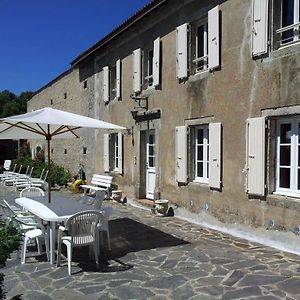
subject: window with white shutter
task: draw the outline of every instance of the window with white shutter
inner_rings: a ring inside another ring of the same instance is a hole
[[[158,38],[154,40],[154,47],[153,64],[153,83],[154,87],[156,87],[160,85],[160,38]]]
[[[190,38],[189,36],[191,50],[190,48],[191,57],[189,58],[190,70],[191,75],[192,75],[208,70],[214,70],[220,66],[220,54],[219,17],[219,6],[217,6],[212,9],[208,11],[208,14],[199,20],[192,22],[190,26]]]
[[[103,67],[103,98],[104,102],[108,102],[109,100],[109,68],[110,67],[107,66]]]
[[[105,134],[104,135],[104,168],[105,172],[113,171],[118,173],[121,174],[123,173],[123,135],[120,131],[119,133]]]
[[[104,172],[109,172],[110,170],[110,166],[109,161],[110,161],[109,157],[110,159],[109,152],[109,134],[104,134],[103,146],[104,148],[103,147],[104,158],[103,156],[104,160],[103,162],[104,168]]]
[[[268,53],[268,1],[270,0],[253,0],[253,6],[252,29],[252,54],[253,56],[257,56]]]
[[[219,67],[220,63],[220,53],[219,55],[220,50],[219,33],[219,6],[216,6],[208,12],[208,61],[209,69],[212,70]]]
[[[253,118],[247,119],[247,149],[246,153],[247,155],[246,159],[247,175],[247,191],[249,194],[265,196],[265,117],[259,117],[257,118]]]
[[[188,24],[186,23],[179,26],[177,27],[176,34],[177,32],[176,47],[177,55],[176,60],[176,64],[177,78],[179,79],[183,79],[187,77],[188,75]]]
[[[119,101],[121,98],[121,61],[119,58],[116,62],[116,97]]]
[[[221,189],[221,163],[222,165],[221,156],[221,123],[210,123],[209,126],[209,187],[217,189]]]
[[[187,183],[188,176],[187,171],[187,126],[178,126],[177,128],[176,126],[175,137],[175,142],[176,162],[176,181],[180,183]]]
[[[133,51],[133,90],[135,93],[139,93],[141,90],[141,82],[142,84],[141,75],[141,64],[142,52],[140,48]]]
[[[117,136],[118,142],[118,155],[117,157],[118,161],[118,165],[116,169],[119,174],[122,174],[123,172],[123,135],[120,131]]]

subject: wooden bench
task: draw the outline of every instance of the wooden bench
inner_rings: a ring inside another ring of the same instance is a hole
[[[84,195],[83,195],[85,198],[87,190],[92,190],[94,191],[103,190],[107,191],[107,197],[110,197],[110,193],[112,182],[113,177],[111,176],[94,174],[92,177],[91,182],[90,184],[84,185],[80,185],[81,189],[82,187],[84,191]]]

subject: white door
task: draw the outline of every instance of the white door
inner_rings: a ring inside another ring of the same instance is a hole
[[[146,198],[150,199],[154,199],[155,181],[155,134],[154,130],[151,130],[147,132],[146,139]]]

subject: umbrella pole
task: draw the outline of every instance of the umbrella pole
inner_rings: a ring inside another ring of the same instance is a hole
[[[47,153],[48,157],[48,202],[51,203],[51,170],[50,153],[50,143],[51,137],[47,137],[47,143],[48,149]]]

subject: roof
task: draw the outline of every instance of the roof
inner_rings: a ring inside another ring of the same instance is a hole
[[[73,67],[102,47],[106,44],[111,40],[120,34],[131,26],[146,15],[148,14],[159,6],[163,3],[167,1],[168,0],[153,0],[150,2],[137,12],[126,20],[112,31],[104,37],[99,41],[82,53],[71,62],[71,64]]]

